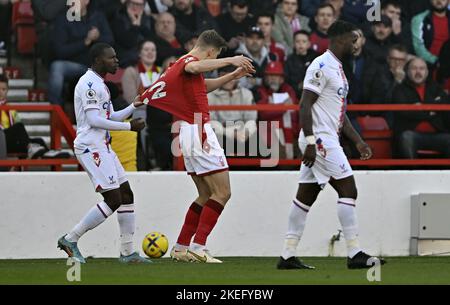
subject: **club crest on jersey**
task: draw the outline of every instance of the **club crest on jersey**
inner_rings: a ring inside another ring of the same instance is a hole
[[[97,167],[99,167],[101,163],[101,160],[98,152],[95,152],[92,154],[94,162]]]

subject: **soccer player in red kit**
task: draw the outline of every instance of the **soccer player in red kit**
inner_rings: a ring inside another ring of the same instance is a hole
[[[208,108],[207,93],[215,90],[231,80],[251,75],[255,71],[250,59],[243,56],[239,56],[217,59],[222,50],[226,47],[226,42],[215,30],[209,30],[201,33],[193,50],[173,63],[150,88],[141,95],[141,101],[152,106],[170,113],[181,122],[179,140],[187,172],[192,178],[198,191],[198,196],[188,210],[176,244],[171,251],[171,257],[178,261],[197,261],[207,263],[221,263],[221,261],[211,256],[205,247],[207,238],[215,226],[219,217],[231,195],[228,166],[224,153],[209,122],[210,118]],[[237,67],[234,71],[224,76],[214,79],[204,79],[203,73],[213,71],[229,65]]]

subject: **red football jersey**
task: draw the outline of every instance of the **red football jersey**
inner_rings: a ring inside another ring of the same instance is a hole
[[[180,58],[168,68],[154,84],[141,95],[141,101],[148,99],[148,104],[155,107],[172,114],[177,118],[185,121],[191,124],[197,123],[202,125],[210,120],[206,87],[203,74],[190,74],[185,71],[185,65],[190,62],[200,60],[192,55],[187,55]],[[201,114],[201,122],[199,121]],[[194,116],[197,114],[198,118]]]

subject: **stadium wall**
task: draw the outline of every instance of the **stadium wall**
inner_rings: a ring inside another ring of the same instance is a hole
[[[100,195],[94,193],[91,183],[85,173],[1,173],[0,179],[0,258],[59,258],[65,255],[55,247],[57,239],[71,228],[89,208],[101,200]],[[210,238],[209,247],[216,256],[279,256],[287,223],[287,215],[297,186],[298,172],[275,172],[231,172],[232,198]],[[357,205],[360,228],[361,245],[374,255],[400,256],[409,255],[410,219],[410,196],[419,193],[444,193],[450,191],[450,171],[355,171],[359,194]],[[152,173],[130,173],[129,177],[135,196],[137,215],[136,240],[138,247],[145,234],[151,231],[161,231],[167,235],[171,244],[175,241],[188,206],[196,197],[192,183],[185,173],[171,172],[156,172]],[[331,187],[327,186],[311,211],[299,252],[302,256],[328,256],[330,237],[340,229],[336,213],[337,196]],[[117,256],[119,243],[117,217],[113,215],[100,227],[84,236],[80,241],[80,249],[85,256],[108,257]],[[343,238],[335,243],[334,256],[345,256],[345,243]]]

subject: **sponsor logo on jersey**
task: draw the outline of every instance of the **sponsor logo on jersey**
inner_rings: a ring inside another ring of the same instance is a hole
[[[319,62],[319,67],[320,69],[324,67],[325,65],[322,61],[320,64]]]
[[[348,170],[346,166],[346,164],[342,164],[341,166],[340,164],[340,167],[342,171],[342,173],[346,173]]]
[[[87,105],[96,104],[97,104],[97,100],[87,100],[86,104],[87,102]]]

